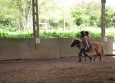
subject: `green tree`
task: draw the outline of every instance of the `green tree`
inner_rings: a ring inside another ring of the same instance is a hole
[[[50,24],[52,26],[54,27],[52,28],[57,27],[62,27],[63,26],[63,22],[65,18],[65,24],[66,26],[70,26],[72,23],[71,15],[70,11],[71,11],[67,5],[65,5],[66,0],[39,0],[39,18],[40,22],[46,22]]]
[[[17,9],[16,11],[15,5],[11,2],[9,1],[11,0],[1,0],[0,3],[0,24],[4,26],[8,25],[15,26],[16,17],[18,14],[16,16]]]
[[[32,17],[31,1],[32,0],[17,0],[19,1],[15,0],[1,0],[0,3],[0,11],[1,9],[0,14],[0,23],[4,25],[7,25],[12,27],[16,27],[21,30],[24,30],[25,27],[26,29],[31,26],[28,24],[32,24],[32,20],[30,20]]]
[[[32,2],[31,1],[33,0],[17,0],[19,1],[14,1],[15,6],[16,5],[18,12],[19,15],[17,16],[18,22],[17,21],[19,29],[23,31],[24,30],[29,29],[27,28],[32,28]]]
[[[83,1],[83,2],[80,3],[82,4],[76,4],[75,10],[74,8],[72,11],[72,15],[75,20],[74,21],[79,27],[81,24],[89,26],[94,26],[95,25],[99,26],[100,18],[100,14],[101,14],[100,10],[101,8],[99,2],[95,3],[91,2],[86,3],[88,2]]]
[[[115,12],[113,8],[109,6],[107,6],[105,10],[105,16],[106,18],[105,25],[108,29],[108,27],[112,27],[114,25],[115,21]]]

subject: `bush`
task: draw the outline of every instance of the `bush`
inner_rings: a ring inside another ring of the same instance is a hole
[[[0,31],[0,38],[33,38],[33,34],[31,33],[23,33],[19,32],[21,33],[17,32],[10,32]]]
[[[40,34],[40,38],[73,38],[80,37],[80,33],[79,35],[80,31],[49,31],[45,32],[47,31],[42,31]],[[89,31],[91,37],[101,37],[101,32],[94,32],[96,33]]]
[[[81,30],[65,30],[67,31],[59,30],[48,30],[44,31],[40,31],[40,38],[73,38],[80,37],[80,33],[79,35],[80,31]],[[34,38],[33,33],[29,32],[10,32],[2,30],[0,30],[0,38],[33,38],[33,36]],[[93,30],[89,29],[91,30],[86,29],[86,31],[89,31],[90,36],[93,37],[101,37],[101,31],[98,29],[91,29]],[[106,36],[110,37],[114,37],[115,35],[114,30],[110,29],[112,30],[108,29],[110,30],[106,30]]]

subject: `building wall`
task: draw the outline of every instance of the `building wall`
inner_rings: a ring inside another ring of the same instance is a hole
[[[47,38],[45,39],[40,39],[40,43],[36,45],[36,49],[35,46],[35,39],[0,39],[0,60],[13,59],[40,59],[57,58],[63,57],[74,56],[78,56],[79,49],[77,48],[71,48],[70,45],[73,39],[69,38],[63,38],[57,39],[51,38]],[[107,42],[104,41],[104,38],[91,38],[92,41],[102,42],[104,46],[105,50],[105,54],[113,54],[113,48],[114,38],[110,37],[112,38],[108,37],[110,38],[107,38]],[[95,54],[94,52],[92,53],[90,53],[90,55]]]

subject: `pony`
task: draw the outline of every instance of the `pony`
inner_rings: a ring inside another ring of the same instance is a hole
[[[94,58],[94,62],[96,58],[98,56],[100,56],[99,62],[100,60],[101,62],[101,58],[104,54],[104,48],[102,43],[100,42],[92,42],[92,47],[88,50],[85,52],[89,53],[95,51],[96,53],[95,57]],[[79,48],[79,50],[81,45],[80,44],[80,39],[73,39],[72,44],[71,42],[71,47],[75,47],[75,46]],[[85,62],[86,60],[86,55],[85,57]]]

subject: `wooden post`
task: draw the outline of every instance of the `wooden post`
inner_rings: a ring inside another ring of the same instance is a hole
[[[101,0],[102,5],[101,10],[101,32],[103,38],[105,35],[105,6],[106,0]]]
[[[36,47],[36,42],[37,44],[36,40],[38,40],[39,36],[39,22],[38,9],[38,0],[32,0],[32,7],[33,11],[32,9],[33,14],[32,12],[33,18],[33,33],[35,40],[35,49]]]

